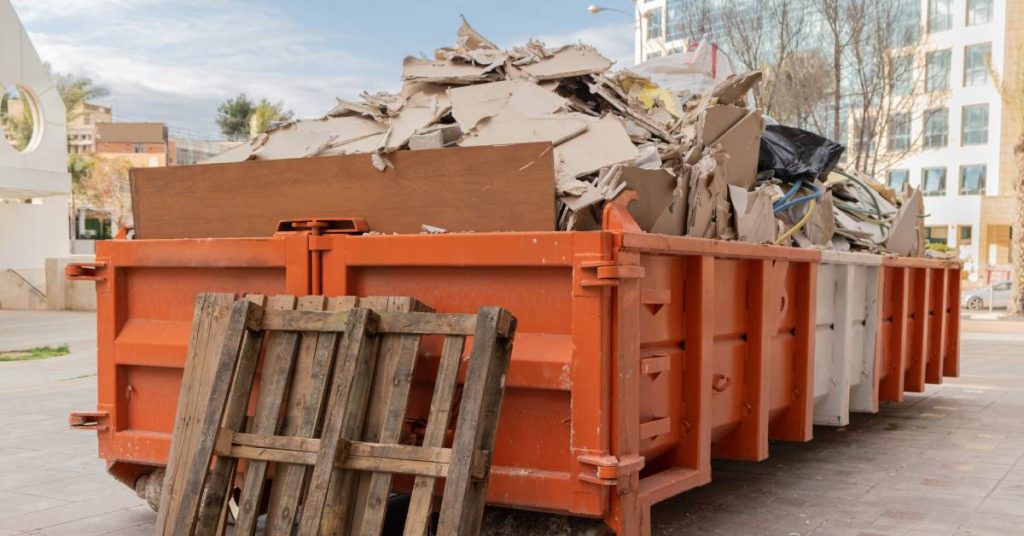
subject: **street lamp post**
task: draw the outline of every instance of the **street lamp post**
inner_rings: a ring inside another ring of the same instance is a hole
[[[592,4],[587,7],[588,12],[595,15],[605,11],[609,11],[619,13],[634,19],[634,37],[640,49],[640,61],[644,59],[646,47],[642,35],[641,20],[641,12],[638,0],[630,0],[634,7],[634,13],[632,14],[624,10],[616,8],[608,7]]]

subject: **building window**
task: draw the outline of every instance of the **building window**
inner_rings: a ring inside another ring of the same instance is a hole
[[[138,143],[134,144],[133,149],[134,153],[144,153],[145,149],[144,144],[143,144]]]
[[[949,231],[947,226],[927,226],[924,230],[924,235],[925,241],[931,244],[947,244]]]
[[[986,102],[986,104],[981,104],[966,106],[962,107],[962,128],[961,145],[975,145],[986,144],[988,140],[989,106]]]
[[[937,148],[946,147],[948,143],[948,108],[939,109],[926,111],[924,115],[924,135],[923,144],[925,148]]]
[[[922,171],[922,178],[923,194],[926,196],[941,196],[946,194],[946,173],[947,171],[945,167],[938,167],[936,168],[924,168]]]
[[[898,192],[903,191],[904,187],[909,181],[909,169],[893,169],[888,172],[887,182],[889,187]]]
[[[970,26],[989,23],[992,19],[992,0],[967,0],[967,8],[966,25]]]
[[[926,56],[926,90],[930,92],[949,90],[951,50],[948,49],[928,52]]]
[[[897,96],[905,96],[911,94],[913,87],[913,58],[906,56],[894,57],[890,62],[891,74],[891,92]]]
[[[662,11],[660,8],[647,12],[647,39],[660,39],[662,36]]]
[[[965,87],[983,85],[987,83],[989,75],[988,70],[988,62],[991,55],[991,43],[984,43],[972,45],[965,47],[964,60],[964,68],[963,83]]]
[[[952,26],[952,0],[928,0],[928,9],[927,32],[932,33],[949,30]]]
[[[985,186],[987,171],[986,165],[969,165],[960,167],[960,195],[983,195],[985,192]]]
[[[972,244],[973,235],[973,231],[972,226],[968,225],[962,225],[958,227],[958,246],[964,246]]]
[[[672,41],[680,39],[693,37],[699,38],[702,36],[691,36],[685,35],[687,9],[694,9],[688,0],[666,0],[667,41]]]
[[[888,148],[891,151],[895,151],[906,150],[910,148],[911,126],[911,119],[909,113],[899,113],[892,116],[891,122],[889,127]]]

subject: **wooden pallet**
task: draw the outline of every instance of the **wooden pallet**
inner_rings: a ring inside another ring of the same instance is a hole
[[[477,315],[432,313],[413,298],[388,298],[253,296],[240,300],[229,294],[201,294],[198,298],[157,525],[158,535],[222,534],[233,489],[239,488],[234,534],[253,534],[259,513],[266,511],[266,535],[291,534],[297,519],[299,534],[380,534],[394,473],[415,476],[405,535],[425,535],[433,508],[436,479],[446,479],[439,512],[438,535],[476,534],[480,531],[490,463],[516,320],[504,309],[484,306]],[[444,340],[422,446],[399,442],[421,336],[440,335]],[[472,334],[473,341],[451,446],[445,446],[466,338]],[[238,460],[248,461],[240,481],[236,482]],[[246,415],[255,391],[255,412],[250,418]]]

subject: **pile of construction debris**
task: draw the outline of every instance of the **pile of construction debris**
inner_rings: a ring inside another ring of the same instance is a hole
[[[843,149],[829,149],[829,164],[802,170],[766,161],[762,135],[780,126],[767,126],[759,111],[747,107],[747,92],[761,80],[761,73],[752,72],[723,79],[713,74],[675,85],[667,59],[611,72],[612,62],[590,46],[579,44],[550,48],[535,40],[506,51],[481,36],[464,19],[454,47],[438,49],[432,58],[406,58],[403,64],[403,86],[399,94],[363,92],[360,102],[341,101],[321,119],[297,121],[282,125],[210,161],[224,162],[371,153],[375,167],[383,171],[392,165],[387,155],[396,150],[541,142],[553,144],[559,230],[600,230],[603,205],[629,188],[639,195],[628,207],[641,229],[655,233],[849,250],[921,254],[919,231],[912,247],[903,247],[903,234],[895,235],[903,212],[912,230],[917,229],[918,204],[908,203],[869,178],[830,174]]]

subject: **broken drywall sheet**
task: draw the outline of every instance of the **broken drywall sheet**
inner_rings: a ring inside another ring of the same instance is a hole
[[[638,193],[638,199],[630,202],[627,208],[641,229],[647,232],[672,235],[683,235],[687,214],[686,183],[665,169],[643,169],[623,165],[621,173],[627,187]]]
[[[727,196],[727,185],[725,181],[727,156],[713,148],[709,148],[697,163],[692,171],[688,199],[688,213],[686,229],[686,235],[707,238],[728,239],[733,236],[730,223],[730,206]]]
[[[411,57],[407,57],[403,62],[403,81],[417,81],[437,83],[466,84],[488,81],[493,78],[484,67],[467,63],[450,62],[445,60],[433,60]]]
[[[767,188],[761,188],[752,192],[740,186],[728,185],[729,195],[734,211],[738,239],[742,241],[765,244],[772,244],[776,238],[776,224],[772,204],[771,191]]]
[[[729,155],[728,175],[725,180],[728,184],[742,187],[747,190],[753,187],[756,180],[761,131],[763,130],[763,121],[759,111],[732,106],[717,105],[708,107],[699,117],[697,129],[699,133],[698,138],[704,146],[715,144],[721,145],[721,151]]]
[[[464,136],[458,143],[459,146],[497,145],[543,141],[560,144],[585,132],[590,124],[589,117],[578,114],[565,114],[525,117],[513,111],[506,111],[501,114],[482,120],[473,131]]]
[[[910,194],[899,209],[883,245],[888,252],[902,256],[914,256],[918,254],[919,242],[917,230],[923,209],[923,199],[920,189],[911,189]]]
[[[834,206],[832,192],[825,191],[817,202],[811,217],[808,221],[803,231],[812,244],[818,246],[824,246],[830,243],[835,233],[836,227],[834,213]]]
[[[399,115],[389,118],[387,134],[381,144],[384,151],[391,151],[396,150],[404,145],[415,132],[432,124],[435,120],[436,115],[434,111],[425,107],[406,107]]]
[[[583,45],[569,45],[550,52],[550,56],[528,65],[521,65],[522,70],[530,77],[538,81],[564,78],[589,74],[603,73],[611,67],[612,62],[603,56],[592,47]]]
[[[578,178],[615,164],[630,163],[636,160],[640,154],[631,141],[620,120],[612,115],[607,115],[598,120],[587,118],[588,128],[582,134],[555,146],[555,162],[560,175],[570,178]]]
[[[419,130],[413,135],[409,137],[408,146],[410,150],[417,150],[441,148],[452,145],[464,135],[458,125],[438,125],[431,127]]]
[[[496,116],[507,108],[513,110],[526,117],[551,114],[565,109],[565,100],[553,92],[542,88],[530,81],[505,81],[451,88],[447,92],[452,105],[452,115],[463,131],[468,133],[483,119]]]
[[[763,74],[759,71],[751,71],[733,77],[716,85],[710,95],[715,98],[719,104],[744,106],[748,92],[763,79]]]
[[[290,123],[262,134],[253,143],[253,149],[251,158],[261,160],[292,158],[339,153],[325,153],[327,149],[349,144],[373,148],[377,147],[386,131],[387,127],[371,119],[361,116],[348,116]]]

